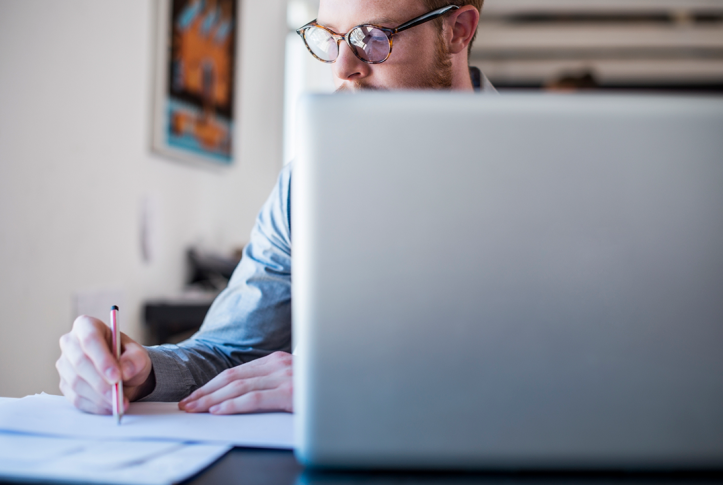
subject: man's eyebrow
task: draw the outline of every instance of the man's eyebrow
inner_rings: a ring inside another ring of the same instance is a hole
[[[398,21],[394,19],[387,17],[383,17],[374,19],[371,20],[363,23],[366,24],[374,24],[378,25],[385,24],[394,25],[395,27],[398,25]]]

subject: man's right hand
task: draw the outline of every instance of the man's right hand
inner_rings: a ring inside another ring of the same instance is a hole
[[[129,402],[143,397],[149,394],[155,386],[155,381],[150,358],[145,348],[125,335],[121,333],[121,357],[119,363],[111,352],[112,330],[100,320],[87,316],[80,316],[74,322],[71,332],[60,337],[61,356],[55,364],[60,376],[60,390],[74,406],[86,412],[98,414],[112,414],[112,386],[122,378],[124,386],[124,408],[127,409]]]

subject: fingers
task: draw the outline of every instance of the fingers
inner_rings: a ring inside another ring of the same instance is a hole
[[[100,414],[110,413],[112,400],[112,385],[121,378],[121,364],[128,386],[126,393],[130,396],[134,387],[145,382],[149,375],[152,367],[147,351],[140,345],[121,333],[121,346],[124,350],[119,363],[111,352],[111,331],[103,322],[92,317],[82,316],[77,318],[70,333],[62,336],[60,340],[61,356],[55,364],[60,376],[60,390],[74,405],[83,411]]]
[[[60,389],[64,396],[77,408],[87,413],[108,415],[112,414],[112,406],[110,403],[111,398],[109,394],[106,400],[100,402],[92,397],[89,398],[84,396],[96,396],[98,394],[88,393],[88,384],[79,379],[70,384],[61,378]],[[124,413],[128,410],[130,404],[127,398],[124,398]]]
[[[279,352],[225,371],[179,403],[179,408],[188,412],[209,412],[223,414],[272,410],[290,411],[292,407],[292,396],[293,362],[290,354]]]
[[[98,374],[97,370],[91,361],[84,353],[77,340],[65,335],[61,340],[61,344],[62,354],[56,365],[61,378],[65,379],[67,383],[73,383],[77,380],[81,380],[87,384],[89,393],[83,396],[95,402],[98,401],[111,390],[111,386],[102,376]]]
[[[210,408],[209,413],[220,415],[269,411],[279,411],[293,412],[293,386],[290,381],[274,389],[269,390],[253,391],[236,398],[225,401]]]
[[[179,408],[184,409],[187,403],[198,400],[227,386],[236,379],[241,379],[239,370],[246,365],[252,364],[252,363],[246,364],[226,370],[198,389],[181,401],[179,403]],[[245,378],[252,378],[250,374]]]
[[[291,368],[292,364],[292,356],[284,352],[276,352],[267,356],[233,368],[224,371],[206,384],[181,401],[179,404],[180,409],[185,409],[187,403],[197,400],[219,390],[234,381],[244,379],[249,379],[269,375],[278,370],[283,369]]]
[[[66,396],[76,408],[87,413],[97,414],[104,415],[108,415],[112,412],[106,408],[100,408],[94,403],[82,397],[76,395],[76,396],[72,398],[68,396]]]
[[[126,385],[133,387],[143,384],[149,376],[152,365],[148,352],[143,346],[129,338],[125,334],[121,334],[121,342],[123,350],[120,360],[120,366],[123,380]]]
[[[77,408],[89,413],[98,414],[109,414],[112,412],[109,402],[104,400],[96,393],[95,393],[85,381],[76,376],[71,384],[62,377],[60,383],[60,390],[69,401]]]
[[[101,321],[91,317],[85,316],[80,316],[75,321],[71,333],[77,340],[84,354],[88,357],[95,367],[97,371],[109,384],[113,384],[118,381],[121,377],[119,366],[117,360],[111,352],[110,345],[110,329]]]
[[[257,377],[248,379],[238,380],[231,382],[224,387],[214,392],[187,403],[184,408],[187,412],[208,412],[210,408],[227,400],[235,398],[253,391],[260,390],[272,389],[279,385],[278,378],[268,377]]]

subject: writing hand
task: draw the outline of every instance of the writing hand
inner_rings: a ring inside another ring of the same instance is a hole
[[[224,371],[180,402],[179,408],[188,412],[209,412],[213,414],[232,414],[265,411],[280,411],[293,412],[293,355],[283,352],[276,352],[267,356]]]
[[[109,327],[100,320],[86,316],[80,316],[75,320],[71,331],[60,338],[61,355],[56,364],[60,379],[60,390],[74,406],[86,412],[97,414],[112,414],[112,385],[122,378],[124,386],[124,409],[127,409],[129,402],[147,395],[155,385],[150,358],[146,349],[125,334],[121,334],[121,355],[119,363],[111,352],[112,333]]]

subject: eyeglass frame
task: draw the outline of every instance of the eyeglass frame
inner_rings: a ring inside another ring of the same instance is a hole
[[[449,5],[434,10],[406,22],[393,29],[372,24],[360,24],[352,28],[345,34],[337,33],[329,28],[317,23],[316,18],[295,31],[302,39],[305,45],[313,57],[324,63],[334,63],[338,58],[340,50],[339,44],[344,39],[354,55],[360,60],[368,64],[380,64],[386,61],[391,55],[393,47],[393,37],[397,34],[403,31],[440,17],[448,12],[461,8],[457,5]],[[356,53],[356,47],[351,44],[350,40],[350,36],[353,31],[361,27],[371,27],[384,32],[389,43],[389,51],[387,55],[383,60],[377,61],[371,61],[363,59]],[[305,33],[312,27],[320,28],[331,34],[332,38],[336,41],[338,53],[336,58],[332,60],[325,60],[316,55],[312,50],[306,39]]]

